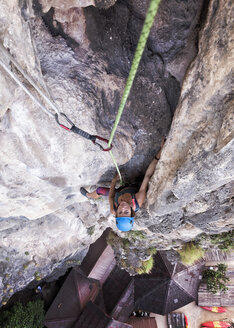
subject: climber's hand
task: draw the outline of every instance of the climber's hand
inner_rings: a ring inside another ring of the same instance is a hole
[[[113,179],[115,182],[119,181],[119,174],[117,172],[115,176]]]

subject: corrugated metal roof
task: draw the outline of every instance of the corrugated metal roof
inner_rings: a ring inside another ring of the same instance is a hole
[[[130,317],[128,321],[129,324],[132,325],[133,328],[157,328],[157,326],[156,319],[152,317],[142,317],[144,318],[138,317]]]
[[[85,277],[81,270],[77,268],[73,268],[67,277],[63,285],[60,290],[46,314],[44,323],[47,328],[71,328],[74,323],[77,319],[79,315],[89,300],[95,300],[96,296],[97,296],[100,289],[100,285],[98,281]]]

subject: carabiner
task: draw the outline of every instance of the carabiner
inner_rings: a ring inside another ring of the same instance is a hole
[[[96,145],[103,151],[110,151],[112,148],[112,144],[110,147],[106,148],[105,148],[100,144],[96,142],[96,139],[100,140],[108,144],[109,141],[106,139],[96,135],[91,135],[85,131],[82,130],[75,126],[75,125],[64,113],[60,113],[61,116],[65,118],[65,119],[71,126],[72,127],[67,127],[67,126],[60,123],[58,114],[56,112],[55,117],[55,119],[59,126],[65,129],[66,130],[71,131],[89,140],[90,140]]]
[[[103,151],[110,151],[112,148],[113,147],[111,143],[110,147],[106,148],[105,148],[100,144],[96,142],[96,139],[100,140],[107,143],[107,145],[109,141],[106,139],[96,135],[92,137],[95,137],[95,139],[91,141],[96,145],[100,147],[99,148]]]
[[[74,125],[74,123],[65,115],[67,114],[61,113],[59,114],[64,117],[66,120],[71,126],[71,128],[68,127],[64,125],[59,122],[58,114],[56,112],[55,117],[55,119],[59,126],[69,131],[71,130],[71,129]]]

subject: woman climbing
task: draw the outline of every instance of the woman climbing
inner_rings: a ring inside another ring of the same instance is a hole
[[[116,225],[120,231],[128,231],[132,229],[134,221],[135,214],[141,207],[146,198],[146,195],[149,181],[154,172],[155,168],[160,157],[161,153],[165,140],[163,139],[160,150],[150,164],[146,172],[142,183],[140,188],[135,185],[125,186],[115,189],[115,185],[119,178],[118,173],[114,178],[111,183],[111,188],[99,187],[93,192],[89,193],[85,188],[81,187],[80,192],[88,198],[94,199],[98,199],[102,196],[108,196],[109,198],[110,210],[112,214],[116,216]]]

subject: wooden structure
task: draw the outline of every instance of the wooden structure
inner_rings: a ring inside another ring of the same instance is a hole
[[[138,310],[162,314],[166,314],[191,302],[197,299],[197,292],[201,277],[201,273],[205,262],[201,261],[190,267],[187,267],[179,263],[172,264],[167,258],[167,253],[163,251],[158,252],[154,257],[154,266],[150,275],[140,275],[133,277],[127,272],[118,267],[114,258],[114,253],[110,246],[106,244],[106,237],[109,232],[108,228],[104,233],[90,248],[80,267],[73,268],[67,277],[63,285],[46,314],[45,319],[45,326],[48,328],[97,328],[156,328],[155,318],[132,318],[133,324],[127,323],[132,312]]]
[[[210,262],[214,261],[218,263],[224,263],[228,261],[234,261],[234,252],[232,251],[230,251],[228,252],[217,249],[213,249],[211,250],[206,252],[205,255],[205,260],[206,262]]]
[[[207,287],[205,283],[201,283],[198,293],[198,305],[201,306],[234,306],[234,282],[227,284],[228,289],[225,293],[223,292],[219,292],[215,294],[212,293],[207,290]]]
[[[114,252],[111,247],[107,245],[106,238],[110,230],[111,229],[106,229],[102,235],[95,243],[91,245],[88,252],[81,265],[82,271],[86,274],[88,278],[92,278],[98,280],[102,286],[103,285],[110,273],[116,265],[116,261],[114,256]]]
[[[133,279],[125,270],[121,270],[116,264],[113,250],[106,242],[106,238],[109,228],[104,233],[90,248],[80,267],[73,268],[67,277],[63,285],[46,314],[44,323],[47,328],[97,328],[95,327],[104,328],[132,328],[132,326],[125,323],[134,309],[134,286]]]
[[[129,317],[133,311],[135,306],[134,305],[134,280],[132,279],[125,289],[121,296],[117,302],[111,313],[111,316],[117,320],[122,321],[124,322],[128,320]]]
[[[103,292],[103,297],[106,308],[107,313],[117,320],[123,321],[123,322],[127,321],[130,315],[134,309],[134,287],[133,278],[124,270],[122,270],[116,265],[110,274],[108,278],[102,288]]]
[[[84,310],[79,318],[72,328],[124,328],[132,328],[132,326],[128,324],[121,322],[115,320],[106,314],[98,307],[92,302],[88,302]]]
[[[153,317],[130,317],[128,321],[128,325],[129,324],[134,328],[157,328],[157,324],[155,318]]]
[[[150,274],[135,276],[134,280],[135,286],[135,308],[140,309],[143,311],[151,312],[164,315],[173,311],[193,301],[197,301],[197,294],[199,285],[202,278],[201,272],[202,273],[204,265],[204,261],[199,261],[194,265],[190,267],[187,267],[180,263],[172,264],[167,258],[166,251],[159,251],[154,257],[154,266]]]
[[[228,289],[225,293],[223,292],[219,292],[215,294],[212,293],[207,290],[207,286],[206,283],[201,283],[198,292],[198,305],[201,306],[225,306],[223,307],[230,306],[234,306],[234,268],[228,267],[227,269],[226,276],[231,280],[226,283],[226,285]],[[225,261],[221,262],[225,264]]]
[[[88,301],[96,299],[100,291],[100,283],[96,280],[87,278],[82,272],[79,268],[73,268],[67,277],[63,285],[60,290],[46,314],[45,319],[45,324],[47,328],[70,328],[75,322],[83,310],[86,305]]]

